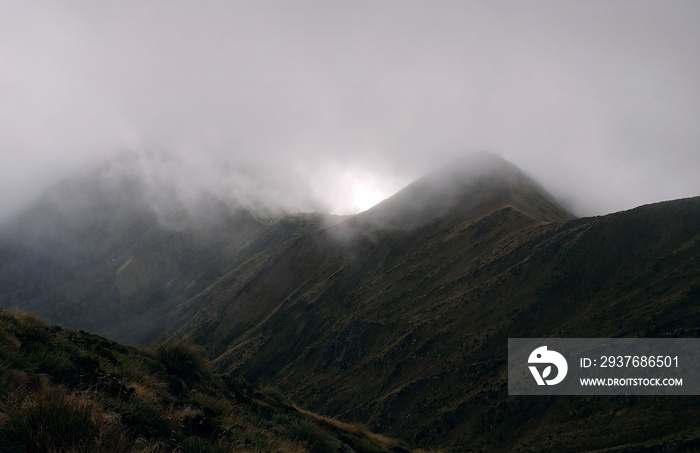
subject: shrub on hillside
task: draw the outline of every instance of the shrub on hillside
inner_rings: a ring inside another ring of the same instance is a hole
[[[96,403],[87,397],[76,393],[69,393],[64,387],[50,386],[38,389],[23,397],[19,396],[3,404],[1,412],[5,414],[0,423],[0,451],[6,452],[103,451],[119,451],[124,441],[120,434],[118,417],[106,412]]]
[[[180,342],[156,346],[155,351],[156,358],[164,364],[168,373],[181,379],[188,385],[201,381],[203,378],[211,376],[211,370],[209,361],[205,358],[200,347],[180,341]]]

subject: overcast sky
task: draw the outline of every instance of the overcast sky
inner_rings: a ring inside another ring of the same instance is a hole
[[[700,3],[696,1],[340,1],[57,1],[0,0],[0,216],[6,215],[88,161],[126,149],[168,149],[196,168],[190,184],[216,184],[227,161],[264,169],[282,196],[295,197],[292,186],[305,179],[304,196],[311,195],[335,212],[349,213],[364,208],[372,197],[387,196],[415,178],[463,153],[484,150],[497,152],[529,173],[581,215],[608,213],[651,202],[700,195]]]

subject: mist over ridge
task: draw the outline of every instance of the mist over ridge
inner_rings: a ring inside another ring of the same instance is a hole
[[[0,451],[43,449],[37,436],[44,436],[47,451],[289,451],[424,452],[643,451],[686,452],[700,449],[700,395],[509,396],[509,338],[700,338],[700,1],[357,0],[352,2],[189,0],[107,2],[24,0],[0,3]],[[367,431],[406,440],[396,443]],[[66,447],[52,442],[65,434]]]
[[[153,151],[125,152],[86,165],[55,186],[0,229],[0,260],[9,266],[0,276],[0,286],[6,285],[0,304],[38,311],[58,323],[80,326],[123,341],[140,343],[163,333],[157,318],[175,308],[256,256],[287,247],[297,238],[319,233],[352,255],[364,240],[378,245],[386,234],[408,234],[434,222],[451,223],[476,219],[509,206],[536,222],[564,222],[573,217],[545,191],[513,164],[493,153],[470,153],[423,176],[367,211],[349,216],[334,216],[313,205],[302,211],[294,198],[284,197],[279,190],[289,190],[297,197],[302,192],[289,186],[266,186],[267,179],[256,180],[257,174],[245,166],[190,167],[186,158],[170,152]],[[214,172],[222,178],[205,179]],[[293,177],[281,182],[295,184]],[[91,272],[100,277],[86,278]]]
[[[110,206],[147,211],[156,216],[164,227],[178,229],[177,223],[187,218],[196,223],[204,223],[221,215],[221,211],[245,209],[263,219],[274,219],[285,215],[301,213],[333,214],[332,207],[301,174],[282,170],[273,174],[251,163],[199,158],[194,160],[186,154],[160,149],[125,150],[84,164],[64,180],[49,189],[36,201],[24,208],[35,215],[48,208],[76,221],[82,213],[103,211],[103,215],[109,215]],[[388,216],[407,216],[412,211],[425,219],[401,220],[407,228],[412,223],[430,221],[430,217],[455,209],[465,209],[460,204],[478,203],[480,198],[491,197],[494,191],[506,189],[524,194],[527,186],[556,204],[560,203],[537,182],[512,163],[495,153],[482,151],[463,154],[440,165],[393,193],[387,193],[382,201],[361,214],[358,218],[377,223],[388,223]],[[458,200],[464,194],[469,194],[469,200]]]
[[[273,180],[291,178],[296,181],[263,185],[281,200],[311,197],[343,215],[357,212],[352,186],[356,183],[388,196],[426,172],[468,150],[489,149],[501,153],[570,204],[579,216],[604,214],[652,202],[700,194],[698,182],[699,65],[696,57],[700,16],[697,3],[641,1],[566,3],[548,0],[533,5],[516,1],[476,2],[363,2],[331,7],[313,2],[234,4],[218,0],[209,0],[202,5],[176,0],[167,6],[126,1],[118,4],[88,5],[74,0],[58,4],[29,1],[3,4],[0,16],[1,91],[0,125],[0,218],[7,217],[85,163],[124,149],[174,150],[206,185],[224,177],[219,168],[246,164]]]
[[[475,208],[481,204],[486,206],[492,198],[491,210],[501,208],[503,203],[517,203],[516,199],[523,202],[519,209],[527,210],[527,197],[531,195],[542,197],[559,213],[549,220],[564,221],[573,218],[572,214],[566,212],[558,201],[537,182],[511,162],[492,152],[474,152],[454,159],[416,180],[395,194],[359,216],[367,221],[380,223],[391,222],[388,217],[395,216],[404,227],[428,222],[451,211],[463,211]],[[495,200],[500,196],[501,200]]]
[[[423,175],[372,208],[351,216],[289,211],[291,205],[266,207],[264,185],[242,166],[222,166],[213,170],[232,181],[198,180],[184,158],[167,152],[125,153],[87,166],[52,188],[0,231],[0,307],[30,310],[61,326],[82,329],[135,346],[186,338],[202,347],[216,370],[262,387],[273,386],[315,411],[365,423],[373,430],[404,438],[417,446],[462,451],[476,448],[496,452],[518,445],[524,450],[585,450],[630,444],[630,437],[654,448],[670,443],[692,446],[698,438],[691,430],[699,407],[695,400],[627,399],[585,405],[586,424],[567,399],[537,403],[506,397],[506,337],[541,337],[698,336],[700,197],[652,204],[604,216],[576,218],[524,170],[494,153],[466,154]],[[537,416],[546,428],[567,433],[555,439],[537,439],[522,430]],[[600,426],[612,426],[613,437],[594,436]],[[624,409],[634,416],[610,418],[610,412]]]

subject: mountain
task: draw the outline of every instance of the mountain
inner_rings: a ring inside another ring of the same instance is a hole
[[[195,347],[181,343],[147,349],[128,347],[85,332],[45,324],[34,315],[0,311],[0,450],[7,453],[68,451],[73,452],[226,452],[235,451],[316,452],[337,451],[409,453],[403,443],[371,433],[362,427],[350,425],[298,409],[287,402],[283,395],[274,389],[255,390],[243,381],[212,373],[207,362]]]
[[[401,280],[394,297],[403,292],[413,291],[406,276],[427,280],[435,271],[427,259],[432,253],[415,249],[416,243],[431,250],[438,248],[465,261],[462,231],[478,223],[484,231],[490,229],[489,221],[497,222],[499,229],[491,231],[491,235],[499,240],[504,234],[519,235],[532,229],[549,228],[574,216],[556,205],[551,196],[512,164],[493,154],[477,154],[451,164],[415,182],[373,208],[336,225],[302,236],[259,254],[217,281],[214,285],[175,309],[168,318],[180,329],[179,323],[188,322],[179,334],[185,334],[204,342],[218,354],[228,347],[233,335],[256,324],[290,302],[289,297],[303,297],[303,290],[311,284],[316,292],[326,285],[337,286],[341,280],[344,284],[332,298],[344,300],[353,311],[357,308],[351,301],[358,297],[358,288],[368,285],[373,288],[380,277],[388,272]],[[471,251],[472,258],[482,258],[488,244]],[[339,279],[352,273],[352,282]],[[369,310],[377,308],[370,303]]]
[[[508,337],[696,337],[700,331],[700,198],[651,205],[602,217],[574,219],[535,183],[510,164],[495,156],[478,156],[476,163],[461,161],[420,180],[374,208],[334,226],[302,236],[256,256],[171,313],[172,338],[185,335],[206,346],[217,368],[260,385],[274,385],[314,410],[348,420],[361,420],[377,431],[401,436],[418,445],[458,450],[551,450],[656,449],[671,443],[681,450],[698,443],[698,398],[507,397],[506,357]],[[597,435],[606,425],[606,437]]]
[[[476,218],[500,208],[512,206],[529,217],[545,222],[561,222],[573,219],[573,215],[560,206],[558,202],[541,186],[517,167],[496,154],[483,152],[462,157],[412,183],[398,193],[356,217],[360,222],[372,224],[377,227],[402,228],[415,228],[437,220],[448,221],[463,221],[469,218]]]
[[[109,161],[100,165],[82,169],[70,178],[49,190],[20,216],[0,228],[0,306],[21,308],[41,315],[58,324],[86,329],[129,344],[145,344],[163,332],[160,320],[175,306],[204,290],[221,276],[260,251],[333,221],[330,215],[274,213],[249,204],[237,203],[234,198],[226,201],[205,193],[198,196],[195,203],[184,204],[169,186],[151,187],[144,175],[122,168],[129,163]]]
[[[700,447],[700,402],[697,397],[516,397],[507,395],[507,338],[521,337],[697,337],[700,329],[700,198],[663,202],[605,216],[576,219],[536,182],[512,164],[491,153],[465,157],[423,177],[366,212],[344,219],[315,215],[274,214],[249,204],[223,203],[216,197],[194,210],[158,200],[169,209],[154,210],[152,201],[129,192],[143,193],[138,179],[104,188],[104,178],[91,174],[77,192],[95,201],[81,203],[70,216],[62,205],[67,198],[59,187],[52,198],[62,200],[53,211],[35,206],[0,236],[0,304],[39,311],[55,323],[80,326],[138,344],[156,339],[176,343],[183,337],[203,347],[215,370],[262,387],[273,386],[308,409],[350,422],[365,422],[371,430],[404,439],[421,447],[460,451],[684,451]]]

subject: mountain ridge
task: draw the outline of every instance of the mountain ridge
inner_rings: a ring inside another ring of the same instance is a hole
[[[217,367],[255,382],[278,386],[313,409],[351,420],[369,420],[371,428],[384,432],[409,434],[407,439],[420,445],[442,445],[461,450],[474,447],[474,442],[460,437],[459,431],[483,432],[481,448],[496,451],[506,445],[486,439],[503,438],[525,449],[526,443],[503,430],[504,422],[491,425],[471,414],[493,412],[497,406],[512,409],[505,396],[505,348],[507,336],[604,336],[697,336],[700,317],[698,258],[700,254],[700,197],[645,206],[607,216],[579,219],[561,224],[540,223],[509,207],[455,228],[432,243],[428,225],[409,241],[412,250],[402,250],[400,235],[373,237],[359,257],[342,260],[342,251],[332,256],[324,247],[315,251],[308,236],[298,239],[306,248],[297,246],[287,261],[275,261],[281,270],[300,260],[308,264],[309,270],[293,279],[304,283],[285,290],[276,311],[248,329],[227,337],[225,328],[217,334],[213,323],[198,329],[177,331],[206,343]],[[569,437],[557,448],[602,448],[606,444],[580,443],[582,430],[577,428],[578,440]],[[647,408],[670,416],[673,411],[688,414],[688,409],[658,401]],[[226,326],[226,299],[211,306],[219,326]],[[256,299],[264,298],[264,289],[273,281],[255,275]],[[228,303],[244,304],[249,294],[244,291],[230,295]],[[420,412],[422,428],[415,430],[405,417]],[[618,429],[627,436],[643,434],[623,422]],[[392,250],[399,256],[413,256],[411,262],[391,262]],[[439,245],[453,241],[463,245],[438,253]],[[559,422],[550,418],[547,423],[570,423],[566,417]],[[451,393],[453,402],[443,399]]]
[[[546,450],[600,450],[630,447],[656,449],[671,439],[686,447],[699,439],[691,422],[700,416],[696,396],[681,400],[650,398],[595,399],[507,397],[506,346],[508,337],[633,336],[699,336],[700,312],[700,197],[652,204],[609,215],[577,219],[531,178],[499,156],[483,153],[449,165],[418,180],[368,211],[346,218],[331,219],[318,214],[265,216],[212,201],[211,209],[220,214],[213,223],[189,222],[190,211],[179,211],[183,218],[169,217],[172,228],[165,228],[157,216],[144,218],[151,227],[143,234],[131,236],[116,252],[52,277],[30,272],[36,255],[51,265],[56,256],[28,254],[0,239],[0,306],[24,298],[23,307],[78,307],[91,317],[97,314],[83,307],[112,307],[113,313],[128,306],[140,314],[120,319],[112,327],[147,333],[136,341],[188,339],[202,345],[217,370],[260,385],[277,387],[310,410],[369,425],[372,430],[407,439],[415,445],[459,451]],[[84,246],[99,241],[100,231],[86,228]],[[545,427],[558,433],[558,438],[537,438]],[[596,437],[596,427],[611,426],[610,436]],[[630,416],[610,419],[608,414],[622,411]]]
[[[331,259],[340,262],[346,258],[347,249],[361,248],[384,240],[387,234],[404,234],[440,222],[450,224],[452,228],[477,220],[503,208],[517,206],[523,211],[530,212],[534,211],[510,195],[511,186],[502,194],[487,186],[486,196],[481,196],[479,183],[498,172],[503,178],[497,182],[497,186],[507,183],[518,186],[524,185],[531,190],[542,189],[512,164],[496,155],[485,153],[462,160],[459,166],[448,165],[420,179],[374,207],[342,222],[296,240],[296,244],[305,242],[313,247],[325,247]],[[212,310],[211,321],[206,321],[210,326],[222,322],[218,313],[232,311],[241,315],[240,310],[223,308],[222,301],[218,305],[210,299],[205,302],[197,300],[208,296],[200,294],[187,303],[191,309],[178,317],[191,323],[203,317],[196,306],[220,307]],[[534,223],[550,223],[573,217],[565,210],[549,203],[550,195],[543,191],[541,195],[537,193],[531,198],[545,205],[555,214],[550,217],[522,215]],[[238,285],[225,275],[218,283],[222,288],[220,292],[210,291],[218,299],[237,299],[236,307],[248,306],[238,301],[242,294],[234,292]],[[273,309],[281,306],[278,302],[273,305],[258,305],[251,315],[235,316],[237,324],[257,323]],[[442,207],[435,213],[431,199],[445,194],[447,185],[453,191],[447,205],[461,207],[457,212]],[[421,190],[428,186],[429,202],[418,203],[419,209],[413,209],[417,201],[410,195],[417,190]],[[309,278],[283,276],[276,281],[277,286],[284,279],[290,280],[292,287],[298,282]],[[393,218],[378,219],[375,212],[386,212],[388,206]],[[262,300],[279,301],[284,300],[283,291],[276,296],[267,296]],[[288,243],[279,245],[280,249],[289,249],[292,245]],[[445,171],[453,173],[451,178],[443,178]],[[408,213],[403,209],[406,204],[412,205]],[[235,269],[233,280],[242,272]],[[259,259],[248,266],[261,265]],[[460,186],[456,191],[451,187],[456,183]],[[460,206],[460,201],[466,200],[466,207]],[[286,274],[291,266],[282,267]],[[256,286],[246,282],[245,287]],[[284,291],[293,292],[295,288],[290,288]]]
[[[36,312],[60,324],[88,329],[128,343],[145,343],[155,338],[161,329],[154,322],[176,304],[210,285],[218,277],[257,251],[313,228],[321,228],[333,220],[329,216],[310,214],[291,215],[279,213],[274,216],[241,205],[231,205],[210,196],[203,196],[195,208],[169,202],[169,209],[154,209],[150,200],[142,200],[138,195],[143,186],[127,177],[121,180],[111,177],[107,181],[81,173],[77,178],[58,185],[12,222],[5,224],[0,235],[0,305],[7,307],[18,306]]]
[[[394,227],[413,228],[450,214],[465,215],[483,214],[501,207],[508,203],[518,206],[524,213],[544,221],[562,222],[575,217],[556,202],[554,198],[538,183],[524,173],[516,166],[496,154],[483,152],[469,155],[451,162],[418,179],[385,200],[364,212],[357,215],[359,221],[377,224],[390,224]]]

